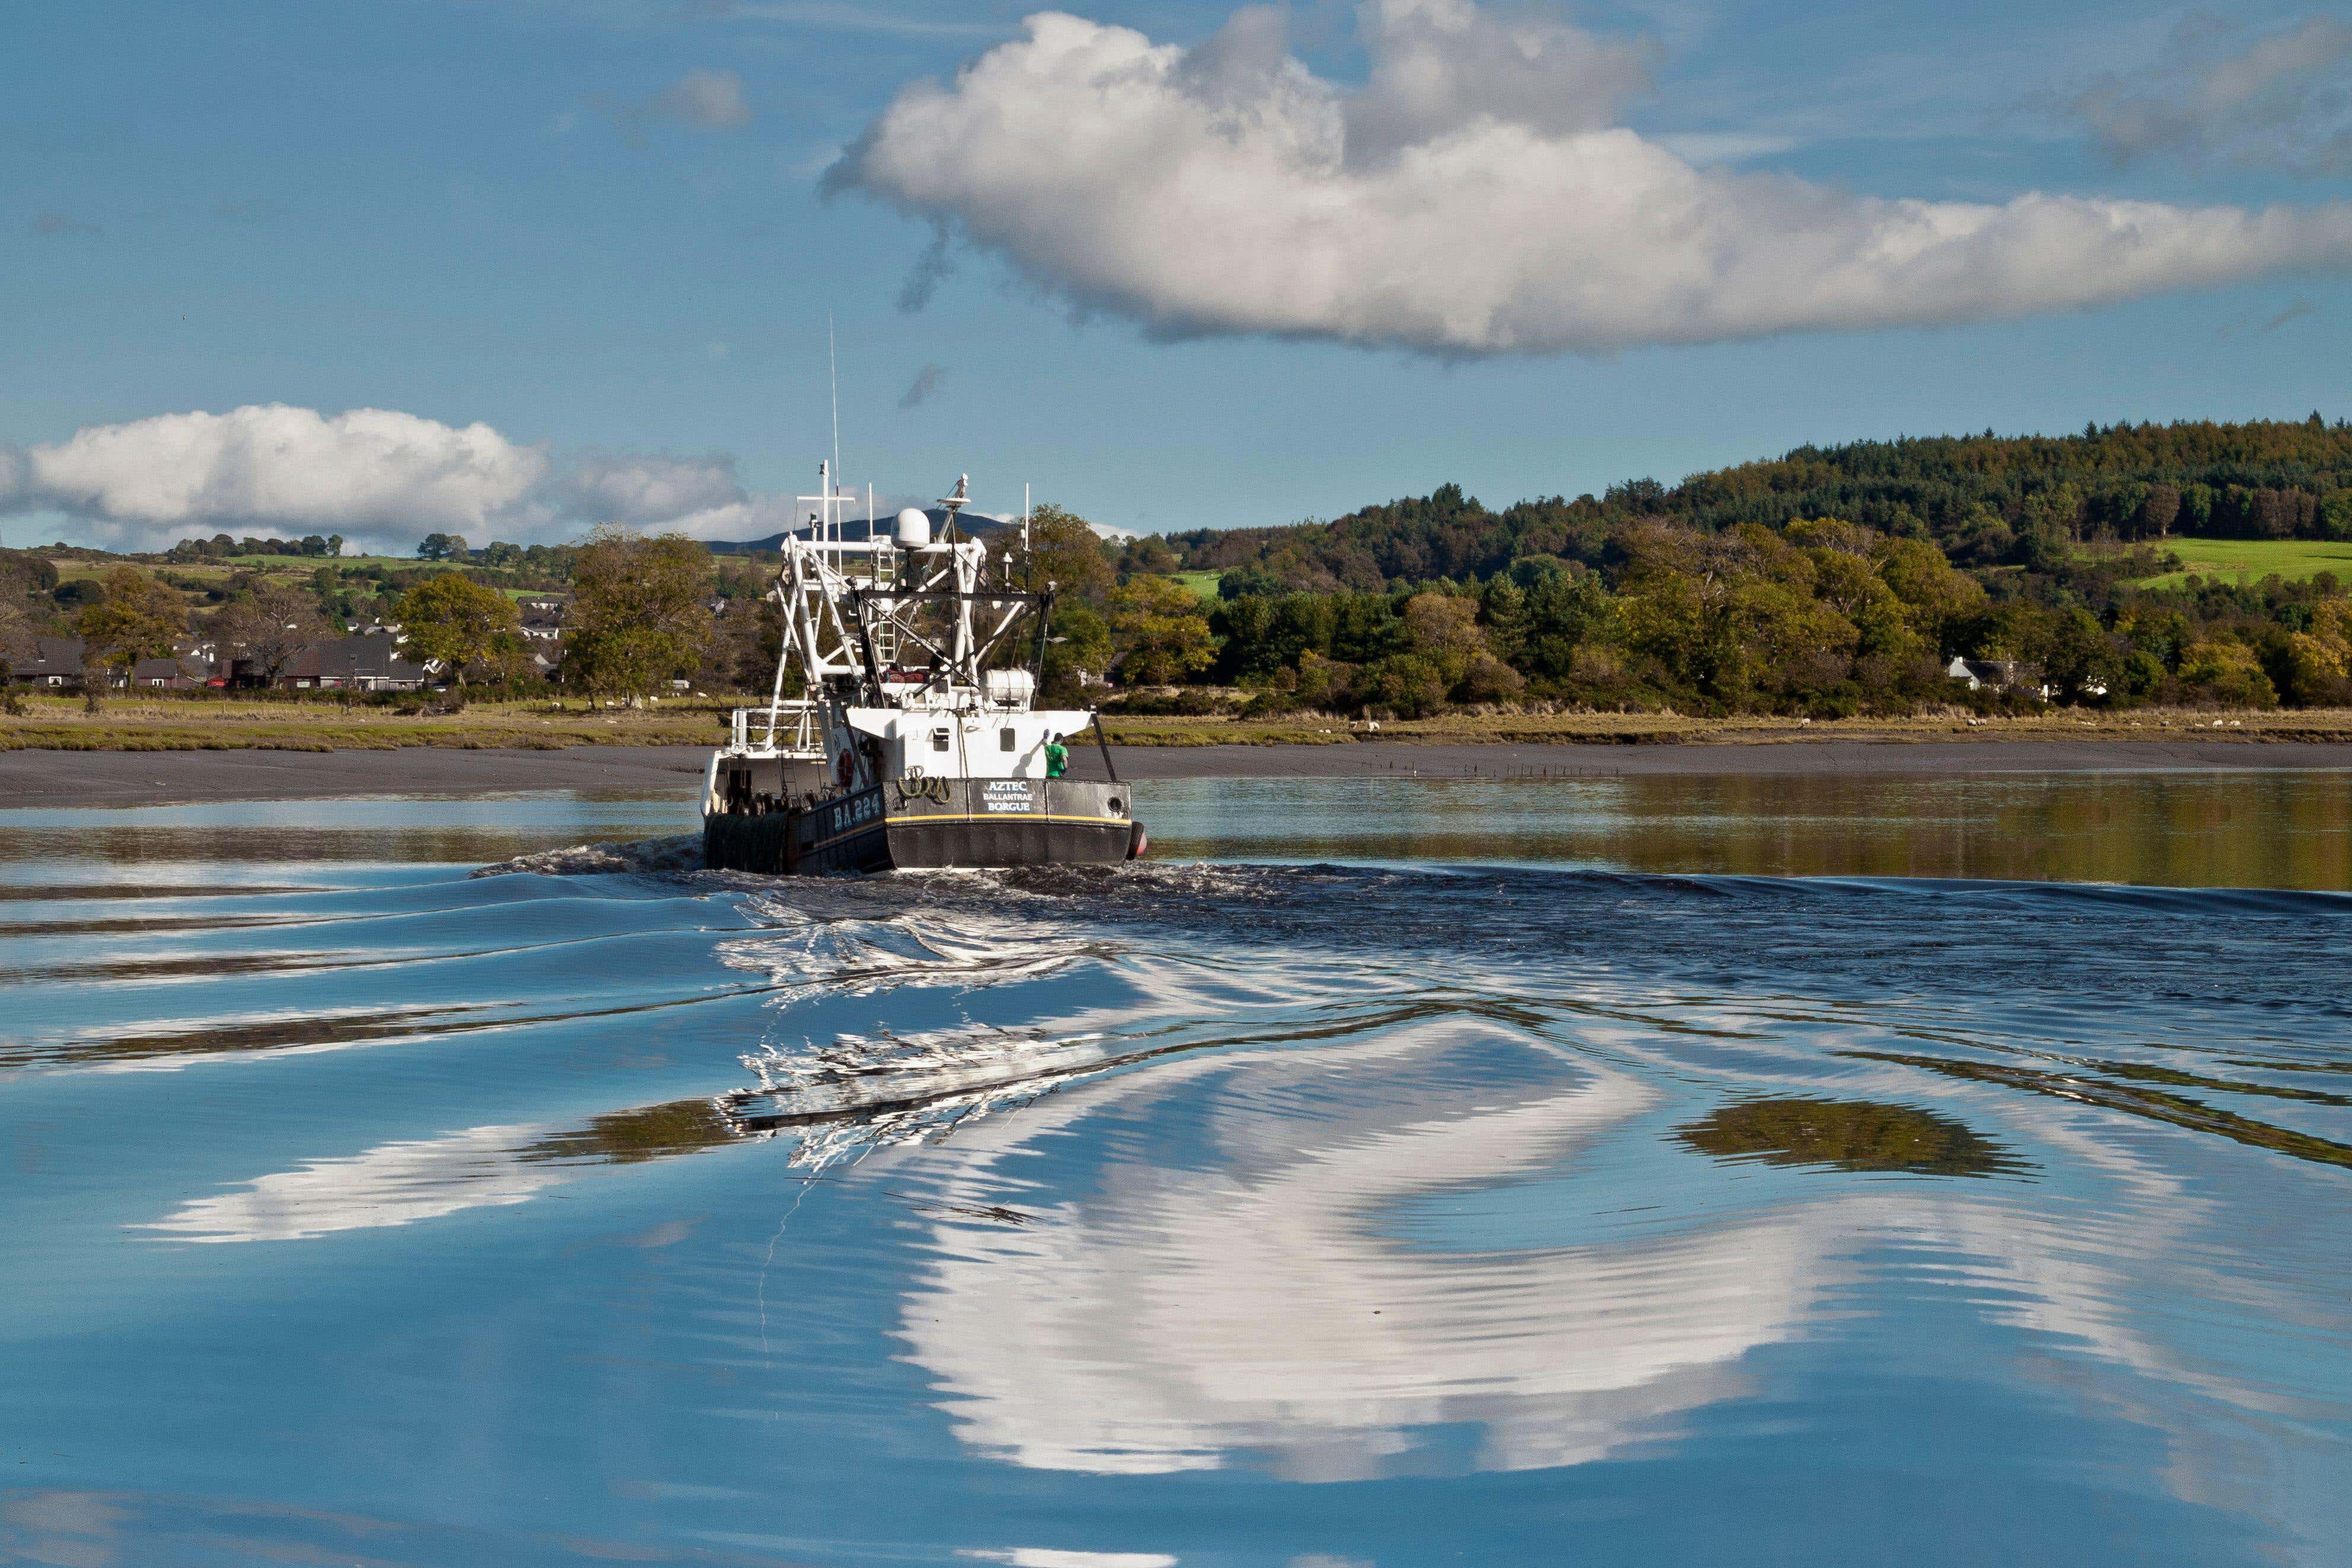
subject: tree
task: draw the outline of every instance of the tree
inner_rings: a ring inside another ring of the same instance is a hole
[[[711,578],[710,555],[701,544],[678,533],[646,538],[609,524],[597,529],[576,559],[572,605],[565,625],[565,679],[593,692],[639,697],[652,692],[668,679],[694,676],[714,635],[714,621],[706,603]]]
[[[438,561],[464,561],[467,554],[467,545],[464,537],[440,532],[434,532],[426,535],[417,547],[417,555],[422,559]]]
[[[2254,649],[2224,636],[2193,643],[2183,651],[2177,677],[2187,696],[2193,700],[2208,700],[2229,705],[2267,708],[2277,705],[2277,691],[2258,661]]]
[[[1128,541],[1120,549],[1117,569],[1122,577],[1171,574],[1181,569],[1181,562],[1166,540],[1155,535],[1147,535]]]
[[[15,660],[33,651],[36,647],[30,618],[14,595],[8,594],[5,578],[0,578],[0,701],[11,714],[23,711],[23,702],[12,687]]]
[[[1202,600],[1181,584],[1167,577],[1138,577],[1112,591],[1109,596],[1109,626],[1123,679],[1129,684],[1173,683],[1214,663],[1215,651]]]
[[[1098,678],[1110,663],[1114,652],[1108,626],[1101,613],[1080,598],[1056,604],[1049,622],[1049,637],[1041,676],[1041,688],[1046,694],[1066,695],[1078,690],[1081,674]]]
[[[1429,716],[1443,707],[1448,686],[1446,675],[1434,659],[1422,654],[1407,653],[1385,658],[1362,671],[1365,702],[1391,715],[1410,720]]]
[[[1549,574],[1529,592],[1526,605],[1520,668],[1531,675],[1556,681],[1568,678],[1580,646],[1605,639],[1612,626],[1616,609],[1598,574]]]
[[[118,676],[126,680],[139,660],[172,657],[187,623],[186,605],[172,588],[128,566],[117,566],[106,575],[99,599],[84,605],[76,616],[75,627],[85,643],[85,700],[91,711],[98,710],[103,688]]]
[[[2321,538],[2332,541],[2352,540],[2352,490],[2336,490],[2322,499],[2318,531]]]
[[[1037,504],[1031,511],[1030,549],[1026,561],[1016,567],[1015,575],[1042,591],[1049,583],[1064,602],[1077,598],[1097,604],[1112,584],[1112,569],[1100,537],[1085,519],[1050,502]],[[1018,551],[1018,532],[1010,531],[997,536],[996,542],[1003,552]]]
[[[341,574],[333,566],[321,565],[313,572],[310,581],[310,589],[320,616],[332,626],[349,619],[351,609],[351,594],[345,589]]]
[[[520,633],[520,614],[511,599],[456,572],[444,572],[426,579],[403,595],[394,609],[408,647],[421,658],[440,663],[463,685],[467,666],[488,664],[512,668],[527,655]]]
[[[1407,648],[1439,672],[1444,689],[1459,686],[1476,662],[1493,663],[1491,649],[1476,623],[1479,602],[1464,596],[1427,593],[1413,595],[1406,605],[1404,616]],[[1491,671],[1486,672],[1486,684],[1492,688],[1496,679]]]
[[[771,691],[782,650],[782,615],[773,598],[752,594],[730,597],[716,616],[712,637],[706,648],[698,679],[715,689],[766,693]]]
[[[2108,694],[2122,678],[2122,661],[2109,636],[2089,611],[2077,606],[2062,614],[2045,626],[2038,649],[2047,680],[2063,701]]]
[[[301,650],[322,638],[326,631],[312,595],[289,586],[268,585],[225,606],[215,617],[211,629],[224,657],[246,662],[265,684],[272,684]]]
[[[2151,536],[2160,538],[2168,536],[2181,510],[2181,496],[2179,489],[2168,483],[2148,486],[2134,520],[2137,537],[2144,538]]]
[[[1282,670],[1297,668],[1305,656],[1328,651],[1334,635],[1334,602],[1328,596],[1300,592],[1270,596],[1250,593],[1221,600],[1212,616],[1213,631],[1221,637],[1220,678],[1234,680],[1256,681],[1271,679]]]
[[[1488,580],[1479,594],[1478,619],[1489,647],[1505,662],[1515,663],[1521,654],[1526,621],[1526,593],[1508,574],[1499,574]]]
[[[1664,509],[1668,493],[1664,486],[1654,479],[1646,477],[1629,480],[1609,488],[1603,498],[1604,505],[1622,508],[1637,515],[1655,513]]]
[[[58,577],[55,566],[42,556],[24,551],[0,549],[0,595],[12,599],[30,594],[49,594],[58,586]]]
[[[1985,592],[1976,581],[1953,568],[1935,546],[1924,541],[1890,540],[1882,542],[1875,552],[1878,575],[1902,604],[1906,615],[1925,641],[1947,658],[1959,651],[1959,640],[1985,613]]]

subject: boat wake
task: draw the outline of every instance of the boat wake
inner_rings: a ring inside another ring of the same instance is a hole
[[[470,877],[484,878],[520,874],[573,876],[604,874],[665,874],[701,870],[705,862],[700,834],[680,834],[620,843],[602,842],[530,852],[472,871]]]
[[[797,1140],[789,1163],[814,1172],[847,1162],[884,1146],[928,1142],[991,1114],[1028,1105],[1075,1078],[1100,1071],[1135,1057],[1103,1032],[1070,1035],[980,1028],[897,1034],[842,1035],[827,1045],[786,1051],[770,1046],[740,1058],[761,1085],[723,1097],[719,1108],[740,1136],[792,1135]]]

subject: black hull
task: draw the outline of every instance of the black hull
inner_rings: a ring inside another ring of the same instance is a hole
[[[705,862],[712,868],[774,874],[819,875],[901,868],[1004,868],[1037,865],[1118,864],[1130,858],[1143,838],[1131,816],[1129,793],[1125,784],[1072,781],[934,781],[924,794],[910,795],[898,784],[871,787],[803,807],[761,816],[712,814],[705,819]]]
[[[899,868],[939,868],[1068,864],[1118,864],[1129,858],[1132,825],[1124,821],[1112,824],[1071,822],[1014,823],[982,820],[950,823],[902,819],[892,821],[885,830],[890,866]]]

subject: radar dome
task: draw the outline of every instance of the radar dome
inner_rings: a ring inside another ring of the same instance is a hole
[[[898,511],[896,520],[896,542],[902,548],[916,549],[927,546],[930,543],[931,525],[928,514],[919,509],[910,507]]]

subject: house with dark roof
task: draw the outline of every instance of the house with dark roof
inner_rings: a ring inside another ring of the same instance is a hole
[[[299,689],[416,690],[427,683],[429,670],[404,654],[396,633],[385,631],[322,641],[302,649],[280,670],[272,684],[278,688]]]
[[[141,659],[131,668],[127,679],[118,675],[115,685],[133,688],[173,689],[197,689],[205,686],[212,668],[211,661],[193,652],[173,658]]]
[[[11,683],[58,690],[79,690],[84,687],[86,643],[83,638],[38,637],[33,656],[13,662]],[[131,688],[189,689],[204,687],[213,666],[211,645],[191,645],[174,657],[138,660],[126,675],[119,670],[110,673],[110,684],[116,689]]]
[[[82,685],[84,640],[77,637],[36,637],[31,655],[13,660],[11,683],[47,689],[79,689]]]

